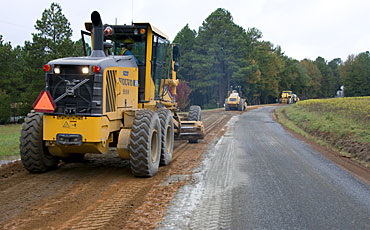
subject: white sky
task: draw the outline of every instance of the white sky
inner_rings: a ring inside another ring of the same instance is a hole
[[[0,33],[6,42],[10,41],[12,46],[19,45],[23,46],[25,40],[32,41],[31,33],[35,32],[34,27],[36,20],[40,19],[45,8],[49,8],[52,2],[57,2],[62,6],[62,11],[71,24],[73,31],[73,40],[78,40],[80,36],[80,30],[84,28],[84,22],[90,21],[90,15],[93,10],[99,10],[104,24],[114,24],[117,17],[118,24],[130,24],[132,19],[136,22],[150,22],[169,36],[172,41],[177,33],[188,23],[191,29],[197,30],[207,16],[218,8],[224,8],[231,12],[235,23],[246,29],[253,27],[259,28],[263,35],[263,39],[271,42],[275,45],[280,45],[287,56],[300,60],[306,58],[314,60],[319,55],[329,61],[338,57],[344,61],[349,54],[356,54],[370,50],[370,0],[202,0],[108,0],[104,1],[92,0],[15,0],[3,2],[0,12]]]

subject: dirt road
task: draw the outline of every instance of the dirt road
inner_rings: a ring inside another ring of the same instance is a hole
[[[19,161],[0,167],[0,229],[136,229],[140,227],[155,228],[163,216],[166,208],[180,186],[184,185],[191,177],[192,169],[199,165],[201,157],[208,144],[217,141],[225,131],[224,126],[232,116],[241,114],[241,112],[226,112],[219,110],[206,112],[202,114],[206,132],[206,138],[197,144],[189,144],[185,141],[176,141],[173,161],[169,166],[161,167],[156,177],[144,179],[133,177],[130,171],[129,162],[118,158],[113,151],[106,156],[95,155],[87,156],[84,163],[61,164],[57,170],[43,174],[31,174],[27,172]]]

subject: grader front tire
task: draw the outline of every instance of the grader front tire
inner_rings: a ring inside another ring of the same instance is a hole
[[[47,147],[44,146],[43,137],[43,114],[41,113],[29,112],[22,126],[20,141],[20,150],[21,160],[26,170],[32,173],[41,173],[49,171],[57,168],[59,161],[57,157],[51,155],[48,151]]]
[[[172,114],[169,110],[165,109],[162,109],[158,111],[158,113],[161,125],[161,132],[162,136],[161,141],[161,150],[160,165],[167,165],[171,162],[173,153],[174,139],[174,127]]]
[[[131,170],[134,176],[141,177],[152,177],[157,173],[159,165],[160,160],[161,146],[161,127],[158,115],[156,112],[149,110],[144,109],[142,110],[137,110],[135,114],[135,118],[131,132],[130,137],[130,142],[129,146],[130,152],[130,158]]]

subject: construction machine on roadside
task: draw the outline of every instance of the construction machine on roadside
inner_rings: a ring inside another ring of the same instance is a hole
[[[225,99],[225,111],[234,110],[243,111],[246,109],[247,105],[247,104],[246,100],[241,97],[241,87],[239,86],[235,87],[239,90],[233,90],[231,85],[231,93],[228,93],[228,98]]]
[[[280,103],[285,104],[292,104],[298,102],[299,100],[298,96],[291,91],[282,91],[281,96],[281,98],[279,100]]]
[[[281,96],[281,98],[279,100],[280,103],[287,104],[291,104],[292,102],[292,91],[282,91]]]
[[[194,143],[204,138],[204,128],[201,119],[201,107],[191,105],[188,117],[182,118],[177,114],[176,93],[177,80],[176,73],[179,68],[180,51],[178,45],[170,44],[167,36],[149,23],[134,23],[130,25],[103,25],[100,14],[95,11],[91,15],[92,23],[85,23],[86,31],[82,31],[85,54],[90,56],[62,58],[50,61],[44,67],[46,78],[46,86],[34,103],[34,110],[28,114],[23,125],[20,140],[20,154],[23,165],[29,172],[36,173],[44,172],[57,168],[59,160],[66,160],[72,157],[82,157],[87,153],[107,153],[110,147],[115,147],[120,158],[130,160],[131,170],[135,176],[144,177],[151,177],[157,173],[159,165],[168,165],[171,161],[173,152],[174,138],[184,139]],[[125,52],[127,40],[132,44],[131,51],[128,56]],[[166,59],[167,53],[171,53],[170,57]]]

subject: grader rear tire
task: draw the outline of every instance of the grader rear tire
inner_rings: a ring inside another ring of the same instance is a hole
[[[32,173],[41,173],[49,171],[57,168],[59,161],[57,157],[51,155],[48,150],[45,146],[43,140],[43,114],[41,113],[29,112],[22,126],[20,141],[20,152],[21,160],[26,170]]]
[[[174,139],[174,128],[173,119],[171,111],[170,111],[166,109],[161,109],[157,112],[160,120],[161,126],[161,136],[162,134],[161,143],[161,150],[160,165],[167,165],[171,162],[173,153]]]
[[[157,113],[153,111],[144,109],[142,110],[137,110],[135,114],[135,118],[131,132],[130,137],[130,142],[129,146],[130,152],[130,158],[131,170],[134,176],[141,177],[152,177],[157,173],[159,165],[160,160],[161,148],[161,127],[159,118]]]

